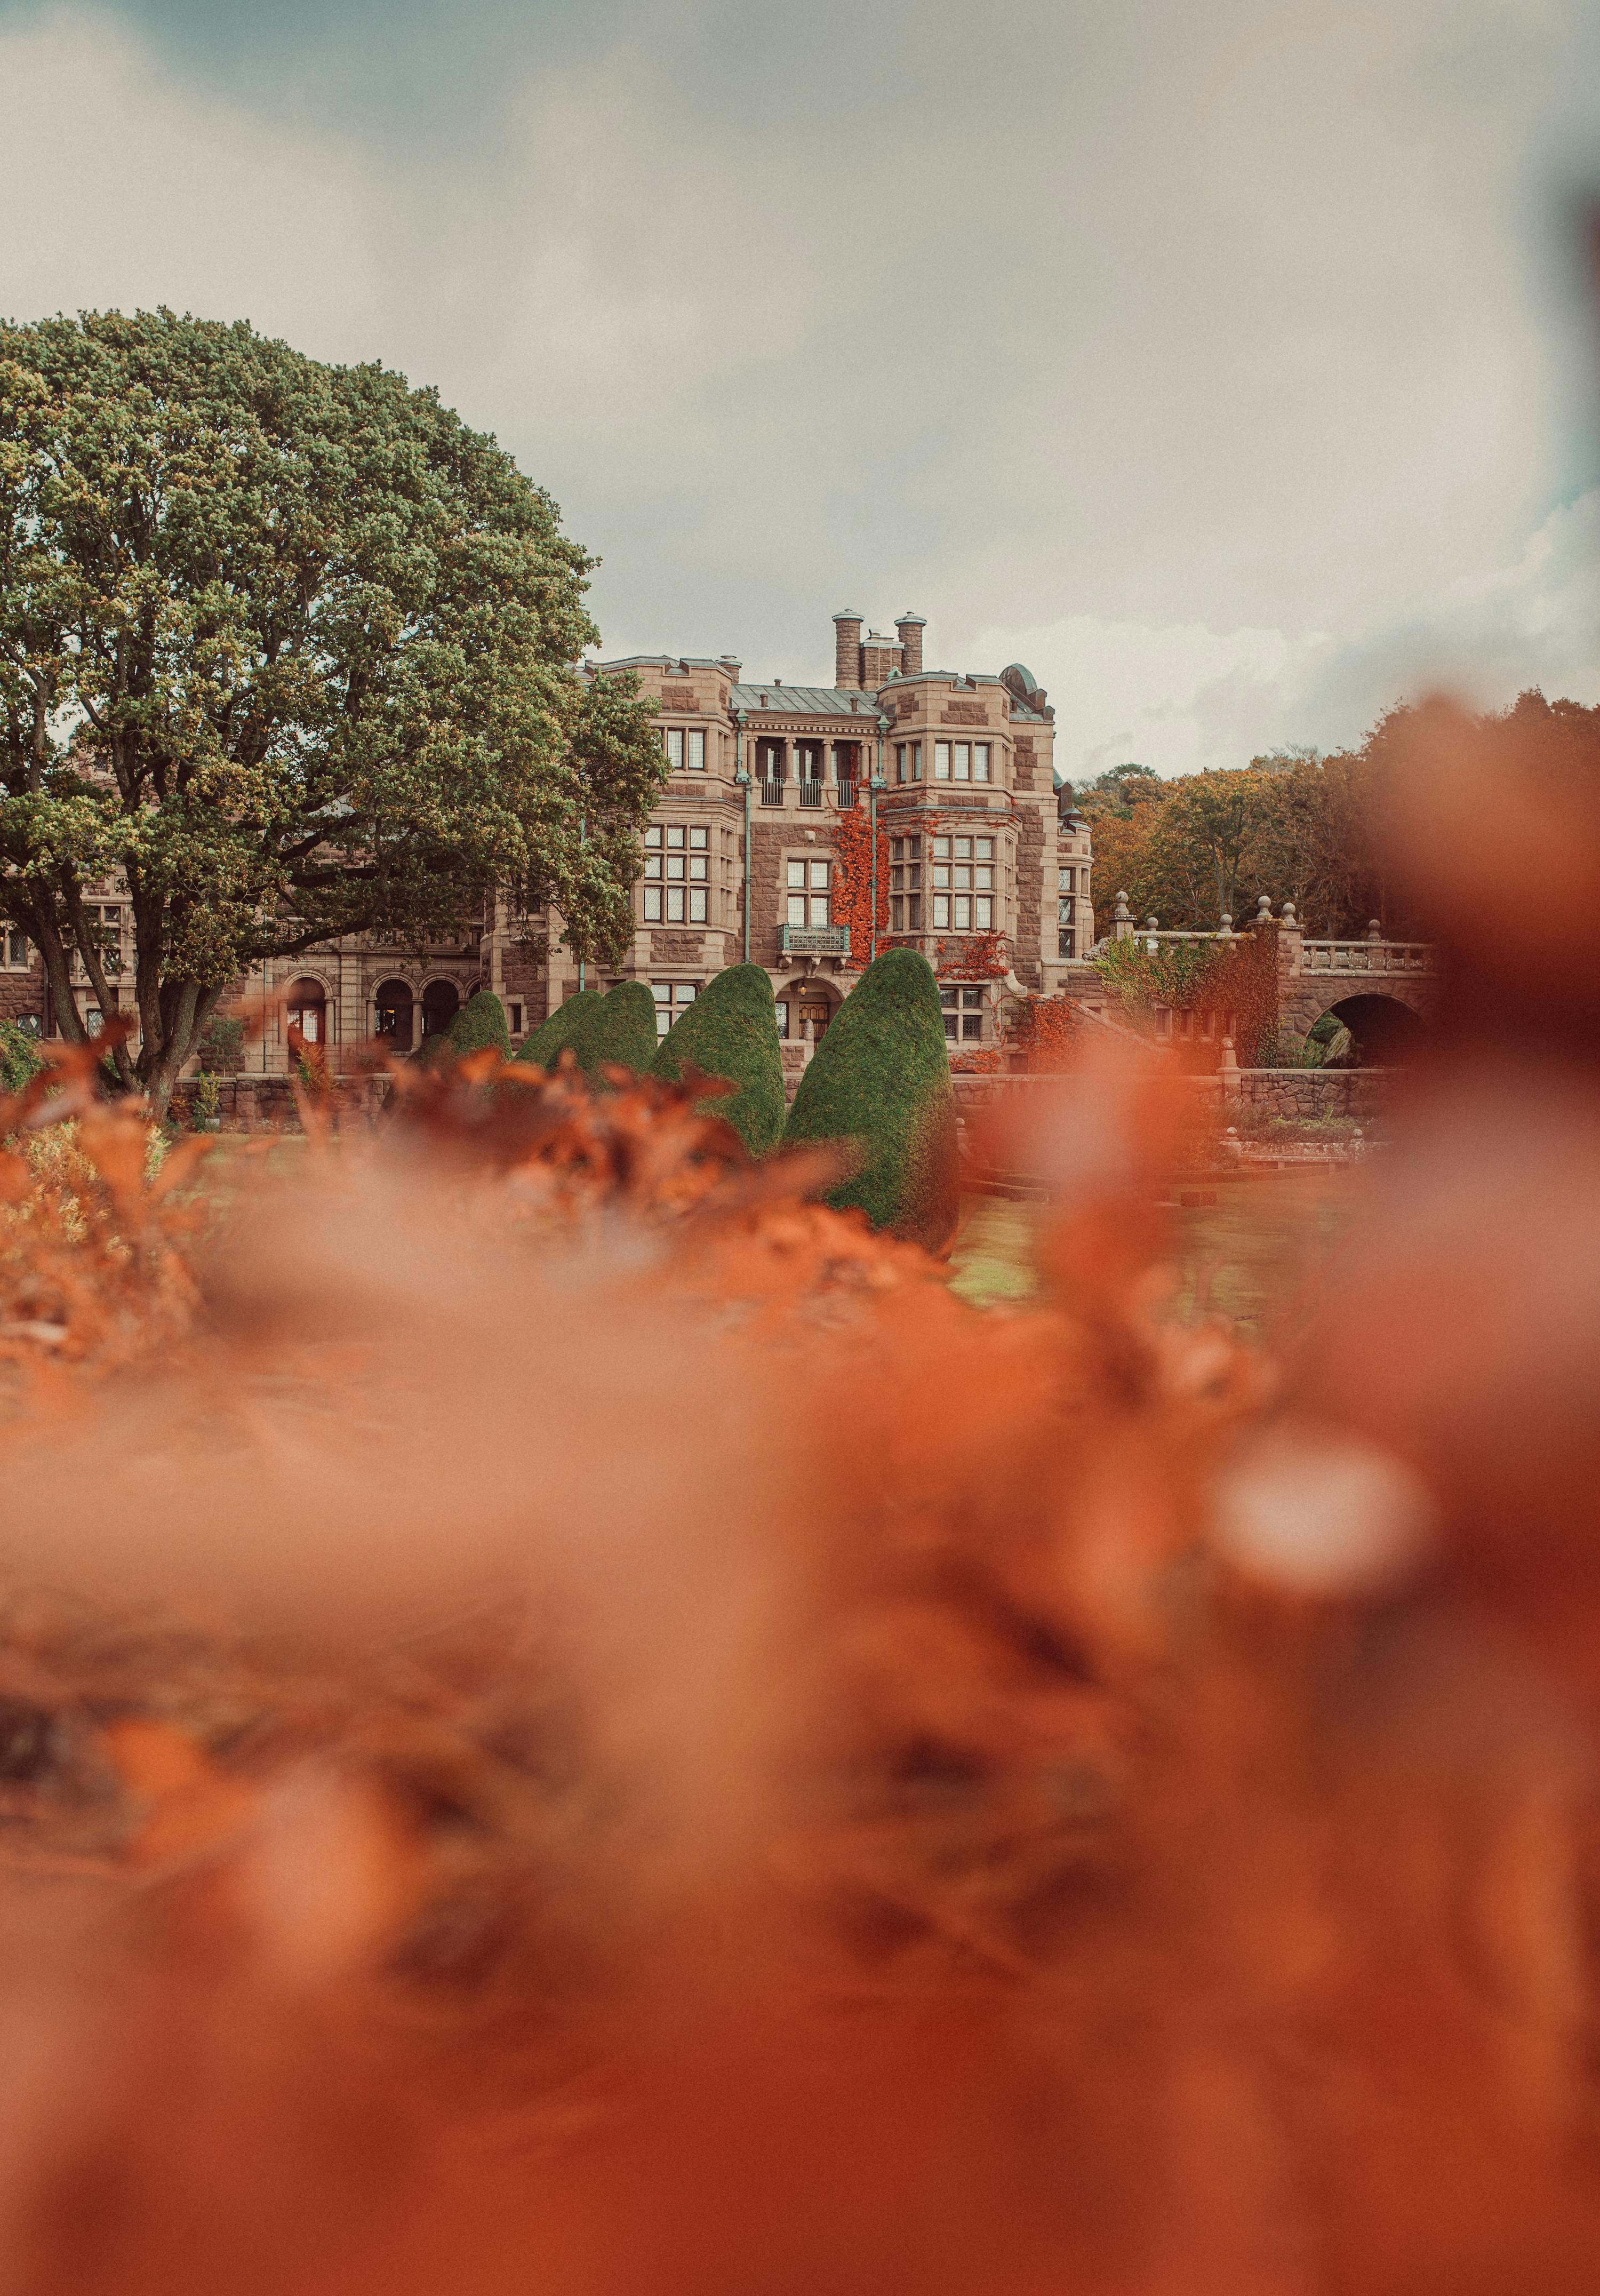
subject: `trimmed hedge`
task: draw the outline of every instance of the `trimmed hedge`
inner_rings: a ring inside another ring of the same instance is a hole
[[[570,1040],[575,1027],[583,1018],[585,1011],[603,1002],[601,991],[585,988],[558,1007],[524,1042],[514,1056],[519,1062],[533,1062],[548,1070],[554,1068],[559,1052]]]
[[[506,1015],[501,999],[490,990],[479,989],[458,1013],[447,1033],[451,1050],[459,1056],[492,1047],[504,1058],[510,1055],[510,1038]]]
[[[874,1225],[938,1251],[954,1234],[959,1205],[954,1109],[937,982],[927,960],[911,949],[894,949],[878,957],[867,970],[823,1036],[803,1077],[787,1127],[785,1142],[852,1141],[863,1158],[859,1171],[829,1193],[826,1200],[837,1209],[861,1208]]]
[[[654,1056],[653,1074],[675,1081],[687,1063],[739,1087],[732,1096],[700,1101],[699,1111],[726,1119],[740,1136],[754,1156],[762,1157],[777,1146],[783,1134],[785,1116],[784,1080],[771,982],[765,970],[752,964],[739,964],[717,973],[673,1024]]]
[[[657,1048],[654,999],[647,985],[633,980],[620,982],[577,1017],[567,1039],[579,1064],[592,1083],[604,1083],[600,1071],[608,1064],[618,1064],[641,1076],[649,1070]]]

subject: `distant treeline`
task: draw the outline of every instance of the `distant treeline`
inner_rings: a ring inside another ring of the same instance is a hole
[[[1247,767],[1162,779],[1143,765],[1122,764],[1077,787],[1078,804],[1093,826],[1096,931],[1109,933],[1118,891],[1124,890],[1136,923],[1154,914],[1166,930],[1213,930],[1225,911],[1242,930],[1266,893],[1275,907],[1289,898],[1307,931],[1320,937],[1355,937],[1376,917],[1391,938],[1408,938],[1416,930],[1384,874],[1384,821],[1395,762],[1411,711],[1401,706],[1383,718],[1355,750],[1323,756],[1312,750],[1282,750],[1254,758]],[[1523,739],[1555,751],[1581,755],[1600,773],[1600,709],[1529,691],[1493,722],[1514,725]]]

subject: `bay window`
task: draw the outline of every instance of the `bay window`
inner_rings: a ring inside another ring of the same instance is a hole
[[[922,924],[922,890],[921,839],[919,835],[895,837],[890,840],[889,917],[891,932],[918,931]]]
[[[986,742],[936,742],[935,745],[934,779],[944,781],[989,783],[991,777],[991,744]]]
[[[663,734],[670,770],[705,771],[705,734],[702,728],[667,727]]]
[[[653,824],[645,832],[643,916],[645,922],[703,923],[707,922],[710,833],[707,825]]]
[[[932,841],[933,928],[959,931],[985,931],[994,929],[995,841],[992,837],[935,836]]]

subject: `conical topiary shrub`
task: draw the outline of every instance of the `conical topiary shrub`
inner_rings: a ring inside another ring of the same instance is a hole
[[[592,1004],[575,1021],[567,1040],[579,1064],[593,1084],[604,1084],[603,1069],[609,1064],[620,1065],[641,1076],[650,1069],[657,1046],[655,1016],[655,1001],[649,988],[640,981],[623,981]]]
[[[829,1193],[827,1201],[838,1209],[863,1209],[873,1225],[940,1250],[954,1233],[959,1206],[953,1103],[937,983],[927,959],[909,949],[893,949],[873,962],[845,1001],[818,1046],[802,1079],[785,1133],[786,1142],[853,1142],[861,1159],[860,1169]]]
[[[603,1002],[601,991],[585,988],[561,1004],[526,1039],[514,1056],[518,1061],[534,1063],[546,1070],[554,1069],[560,1049],[567,1046],[576,1028],[589,1010]]]
[[[505,1012],[500,998],[490,990],[479,989],[460,1011],[448,1031],[449,1047],[457,1057],[488,1048],[495,1049],[503,1058],[510,1054],[510,1037]]]
[[[655,1055],[653,1073],[674,1081],[688,1064],[737,1086],[735,1095],[698,1103],[701,1112],[722,1117],[738,1131],[753,1155],[763,1156],[777,1145],[783,1133],[785,1114],[784,1082],[771,983],[764,969],[752,964],[740,964],[718,973],[674,1023]]]

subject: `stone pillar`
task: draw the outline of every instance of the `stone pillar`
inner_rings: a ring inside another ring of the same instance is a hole
[[[1220,1088],[1224,1101],[1237,1102],[1241,1096],[1240,1075],[1234,1039],[1231,1036],[1223,1036],[1220,1064]]]
[[[234,1116],[236,1128],[246,1132],[254,1132],[259,1127],[259,1116],[257,1081],[253,1078],[241,1077],[234,1083]]]
[[[1286,900],[1283,904],[1278,923],[1278,969],[1280,975],[1299,975],[1302,970],[1302,934],[1293,900]]]
[[[1120,890],[1117,895],[1114,915],[1113,937],[1119,941],[1133,936],[1134,930],[1125,890]]]

